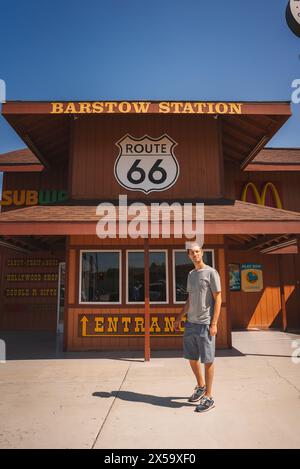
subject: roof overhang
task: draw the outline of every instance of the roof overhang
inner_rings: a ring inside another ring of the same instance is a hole
[[[97,205],[58,205],[54,206],[36,206],[0,213],[0,235],[96,235],[96,226],[101,217],[96,213]],[[213,203],[204,205],[204,234],[262,234],[276,234],[287,233],[300,234],[300,213],[267,207],[235,200],[224,203]],[[145,234],[151,234],[151,222],[150,207],[147,206],[147,217],[143,221]],[[118,207],[116,207],[116,215],[111,215],[110,220],[116,223],[116,232],[118,237],[120,230],[120,225],[124,223],[119,217]],[[176,230],[176,222],[178,218],[175,212],[171,214],[170,233],[173,237]],[[158,234],[161,238],[163,231],[163,225],[166,219],[162,217],[158,221]],[[195,206],[193,209],[191,221],[195,223],[196,217]],[[132,221],[136,216],[127,216],[126,223]]]
[[[5,153],[0,154],[0,172],[40,172],[44,170],[44,167],[36,157],[30,150],[25,148],[26,149],[17,150]]]
[[[267,143],[291,115],[290,102],[229,102],[177,101],[98,101],[76,102],[24,102],[18,101],[4,103],[2,107],[2,113],[5,118],[32,151],[45,166],[68,159],[71,124],[76,117],[93,116],[97,118],[108,118],[112,119],[114,115],[121,115],[125,118],[129,115],[135,114],[143,119],[150,115],[166,116],[173,114],[175,118],[193,117],[198,118],[205,116],[218,118],[221,123],[222,144],[224,159],[238,162],[243,170]]]
[[[300,148],[265,148],[261,151],[260,151],[252,161],[252,162],[245,167],[245,171],[300,171]]]

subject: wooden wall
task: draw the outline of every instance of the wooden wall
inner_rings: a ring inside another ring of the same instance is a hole
[[[178,143],[174,151],[180,167],[180,173],[177,181],[170,189],[163,192],[163,199],[181,198],[217,197],[222,196],[222,189],[223,178],[218,121],[211,116],[204,116],[195,118],[188,116],[136,116],[132,115],[120,116],[109,116],[81,116],[74,123],[72,149],[73,147],[73,160],[70,167],[72,186],[72,198],[81,199],[89,198],[109,200],[118,198],[119,194],[127,194],[129,199],[150,200],[160,198],[162,194],[152,193],[146,196],[143,192],[129,191],[119,185],[114,175],[114,164],[119,152],[119,147],[115,144],[127,133],[134,137],[140,138],[147,134],[153,138],[157,138],[166,133]]]
[[[264,328],[273,327],[282,328],[282,314],[280,296],[280,281],[278,255],[265,255],[253,253],[245,253],[245,251],[231,251],[229,255],[229,262],[247,262],[262,263],[264,267],[264,292],[258,293],[230,292],[232,324],[233,329],[260,327]],[[242,172],[237,164],[226,162],[225,167],[225,196],[229,198],[239,198],[241,194],[237,190],[240,182],[246,182],[251,181],[259,183],[273,181],[278,186],[284,210],[300,211],[300,195],[299,172]],[[282,264],[282,281],[285,295],[287,314],[287,328],[300,328],[300,294],[299,290],[300,268],[300,255],[284,254],[280,256]]]
[[[3,276],[5,265],[5,251],[6,251],[4,247],[0,246],[0,280],[1,284],[0,293],[0,321],[1,323],[1,318],[3,314],[4,308],[4,298],[2,284],[3,280]]]
[[[225,197],[234,199],[236,198],[240,198],[241,195],[237,189],[239,184],[238,183],[243,181],[248,182],[248,181],[266,182],[270,181],[278,184],[283,207],[284,210],[300,211],[300,195],[299,172],[278,172],[274,171],[270,172],[266,171],[259,172],[242,172],[239,167],[240,166],[232,163],[226,162],[224,170],[225,172]]]
[[[260,292],[250,292],[234,291],[230,292],[231,317],[233,329],[261,328],[276,327],[281,327],[281,318],[280,285],[277,256],[271,255],[265,255],[257,253],[249,253],[242,251],[229,251],[228,258],[229,262],[236,263],[246,263],[250,262],[262,264],[264,289]]]
[[[263,267],[263,281],[264,287],[261,292],[250,292],[234,291],[230,292],[230,311],[233,331],[234,329],[261,328],[275,328],[282,329],[283,325],[282,307],[280,295],[280,289],[279,255],[271,255],[241,251],[229,251],[228,258],[229,262],[238,263],[261,263]],[[287,325],[288,329],[300,327],[300,304],[299,283],[297,287],[300,276],[300,255],[284,254],[280,256],[282,263],[282,280],[285,296],[287,315]]]
[[[57,252],[53,253],[44,251],[32,253],[27,255],[10,249],[0,248],[1,278],[0,313],[0,330],[42,330],[55,331],[57,318],[57,297],[58,279],[54,276],[58,275],[58,265],[44,266],[10,266],[7,264],[13,260],[35,260],[56,259],[59,261],[64,261],[64,252]],[[40,274],[42,279],[44,274],[54,275],[50,280],[37,280],[24,281],[8,279],[8,275],[25,274]],[[33,296],[33,289],[37,290],[37,296]],[[29,291],[29,297],[24,294],[26,290]],[[17,295],[11,292],[18,290]]]
[[[99,315],[111,312],[116,315],[121,314],[131,315],[144,314],[141,306],[126,305],[125,294],[126,273],[125,269],[126,249],[143,249],[143,240],[111,240],[101,244],[100,240],[95,236],[70,236],[67,254],[67,266],[66,273],[68,294],[66,298],[67,303],[65,308],[65,348],[70,351],[81,350],[131,349],[143,350],[144,342],[143,337],[117,337],[113,338],[101,337],[92,338],[88,337],[80,337],[79,331],[78,316],[82,314],[88,314]],[[93,305],[79,305],[79,263],[80,249],[113,249],[122,249],[122,304],[97,307]],[[230,324],[227,316],[226,291],[227,283],[225,276],[225,253],[222,235],[206,237],[204,248],[210,248],[215,250],[215,265],[221,276],[223,295],[223,301],[221,315],[219,322],[217,342],[217,348],[227,348],[230,344]],[[184,241],[169,240],[150,240],[150,248],[160,248],[168,250],[169,274],[169,304],[163,305],[150,305],[152,315],[172,313],[175,317],[180,311],[183,306],[173,303],[172,255],[172,249],[184,249]],[[151,349],[182,349],[182,336],[177,337],[151,337]]]
[[[57,164],[53,167],[37,173],[33,172],[26,172],[25,174],[20,172],[9,172],[3,174],[3,191],[10,190],[37,190],[35,191],[44,190],[68,190],[68,164],[65,162],[61,164]],[[5,211],[17,208],[23,208],[23,206],[3,206],[0,211]]]
[[[289,254],[280,256],[281,262],[281,269],[283,280],[283,285],[284,297],[286,305],[286,317],[288,331],[290,329],[299,329],[300,327],[300,258],[300,254]]]

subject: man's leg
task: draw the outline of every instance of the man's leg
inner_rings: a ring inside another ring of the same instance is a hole
[[[197,385],[200,387],[204,387],[205,385],[205,383],[201,369],[201,365],[199,361],[200,360],[189,360],[190,364],[190,365],[195,376],[197,381]]]
[[[214,373],[214,364],[213,362],[211,363],[205,363],[205,377],[206,387],[206,391],[205,395],[209,397],[212,397],[212,388]]]

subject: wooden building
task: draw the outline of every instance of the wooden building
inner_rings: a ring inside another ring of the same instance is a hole
[[[300,149],[266,149],[267,143],[291,115],[289,103],[283,102],[121,102],[6,102],[1,113],[29,148],[0,155],[0,171],[4,172],[0,221],[0,262],[1,266],[0,329],[5,330],[64,330],[65,350],[144,349],[164,349],[180,349],[183,333],[174,333],[173,323],[186,298],[186,276],[191,267],[185,248],[186,236],[177,237],[176,221],[184,204],[192,205],[191,224],[196,222],[195,206],[204,202],[204,239],[205,261],[216,268],[221,276],[223,301],[216,342],[219,348],[231,347],[231,329],[263,328],[292,329],[300,327],[300,256],[299,252],[300,218]],[[134,238],[127,233],[135,220],[130,216],[124,221],[120,195],[130,204],[142,203],[144,212],[139,227],[150,226],[152,206],[163,203],[173,206],[169,235],[165,235],[163,218],[156,222],[157,235],[140,230],[141,236]],[[96,236],[100,213],[96,206],[105,203],[117,214],[109,219],[116,230],[116,238]]]

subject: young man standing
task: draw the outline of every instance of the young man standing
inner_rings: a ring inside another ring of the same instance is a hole
[[[215,339],[217,332],[217,324],[220,313],[222,299],[221,298],[221,285],[219,275],[217,271],[203,262],[203,251],[201,247],[195,244],[188,250],[188,254],[195,267],[188,275],[187,285],[188,299],[181,312],[178,316],[174,324],[175,330],[179,330],[180,323],[184,315],[187,314],[187,318],[183,340],[184,356],[189,362],[197,381],[197,385],[192,395],[189,399],[189,402],[200,402],[194,411],[201,412],[208,411],[214,407],[214,401],[212,395],[212,386],[214,371],[215,345]],[[205,380],[203,376],[199,360],[205,365]]]

